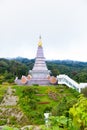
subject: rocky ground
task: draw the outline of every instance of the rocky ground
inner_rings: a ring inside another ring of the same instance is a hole
[[[15,89],[13,89],[10,87],[8,87],[7,92],[4,97],[2,101],[0,106],[13,106],[17,105],[18,99],[18,97],[14,95],[15,93]]]

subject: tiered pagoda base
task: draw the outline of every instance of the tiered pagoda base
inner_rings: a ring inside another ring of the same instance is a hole
[[[19,79],[14,82],[19,85],[24,85],[22,84],[27,85],[51,85],[50,81],[47,79],[31,79],[25,82],[21,82],[23,81]]]
[[[28,81],[28,84],[33,85],[35,84],[40,85],[50,85],[50,83],[48,79],[32,79]]]

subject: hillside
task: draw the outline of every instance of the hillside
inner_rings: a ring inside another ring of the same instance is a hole
[[[30,87],[24,86],[18,86],[14,85],[14,86],[7,87],[9,86],[0,86],[0,93],[1,97],[0,104],[0,125],[7,125],[5,124],[12,126],[21,127],[27,125],[40,125],[44,124],[44,113],[49,112],[54,116],[61,116],[63,115],[68,116],[69,113],[68,112],[70,107],[72,107],[77,101],[79,93],[77,91],[70,88],[68,88],[65,86],[28,86]]]

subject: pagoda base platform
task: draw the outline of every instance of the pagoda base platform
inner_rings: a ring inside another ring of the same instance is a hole
[[[32,85],[36,84],[41,85],[50,85],[50,83],[48,79],[32,79],[28,81],[28,84]]]
[[[50,81],[47,79],[31,79],[26,82],[27,83],[22,83],[20,79],[19,79],[15,81],[16,84],[21,85],[51,85]]]

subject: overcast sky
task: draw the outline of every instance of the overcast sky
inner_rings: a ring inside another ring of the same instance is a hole
[[[10,58],[21,56],[21,57],[25,57],[31,59],[31,58],[35,58],[36,54],[38,41],[39,39],[39,35],[41,35],[43,44],[44,54],[46,59],[57,59],[61,60],[66,59],[81,61],[87,61],[87,0],[0,0],[0,57],[12,57]]]

